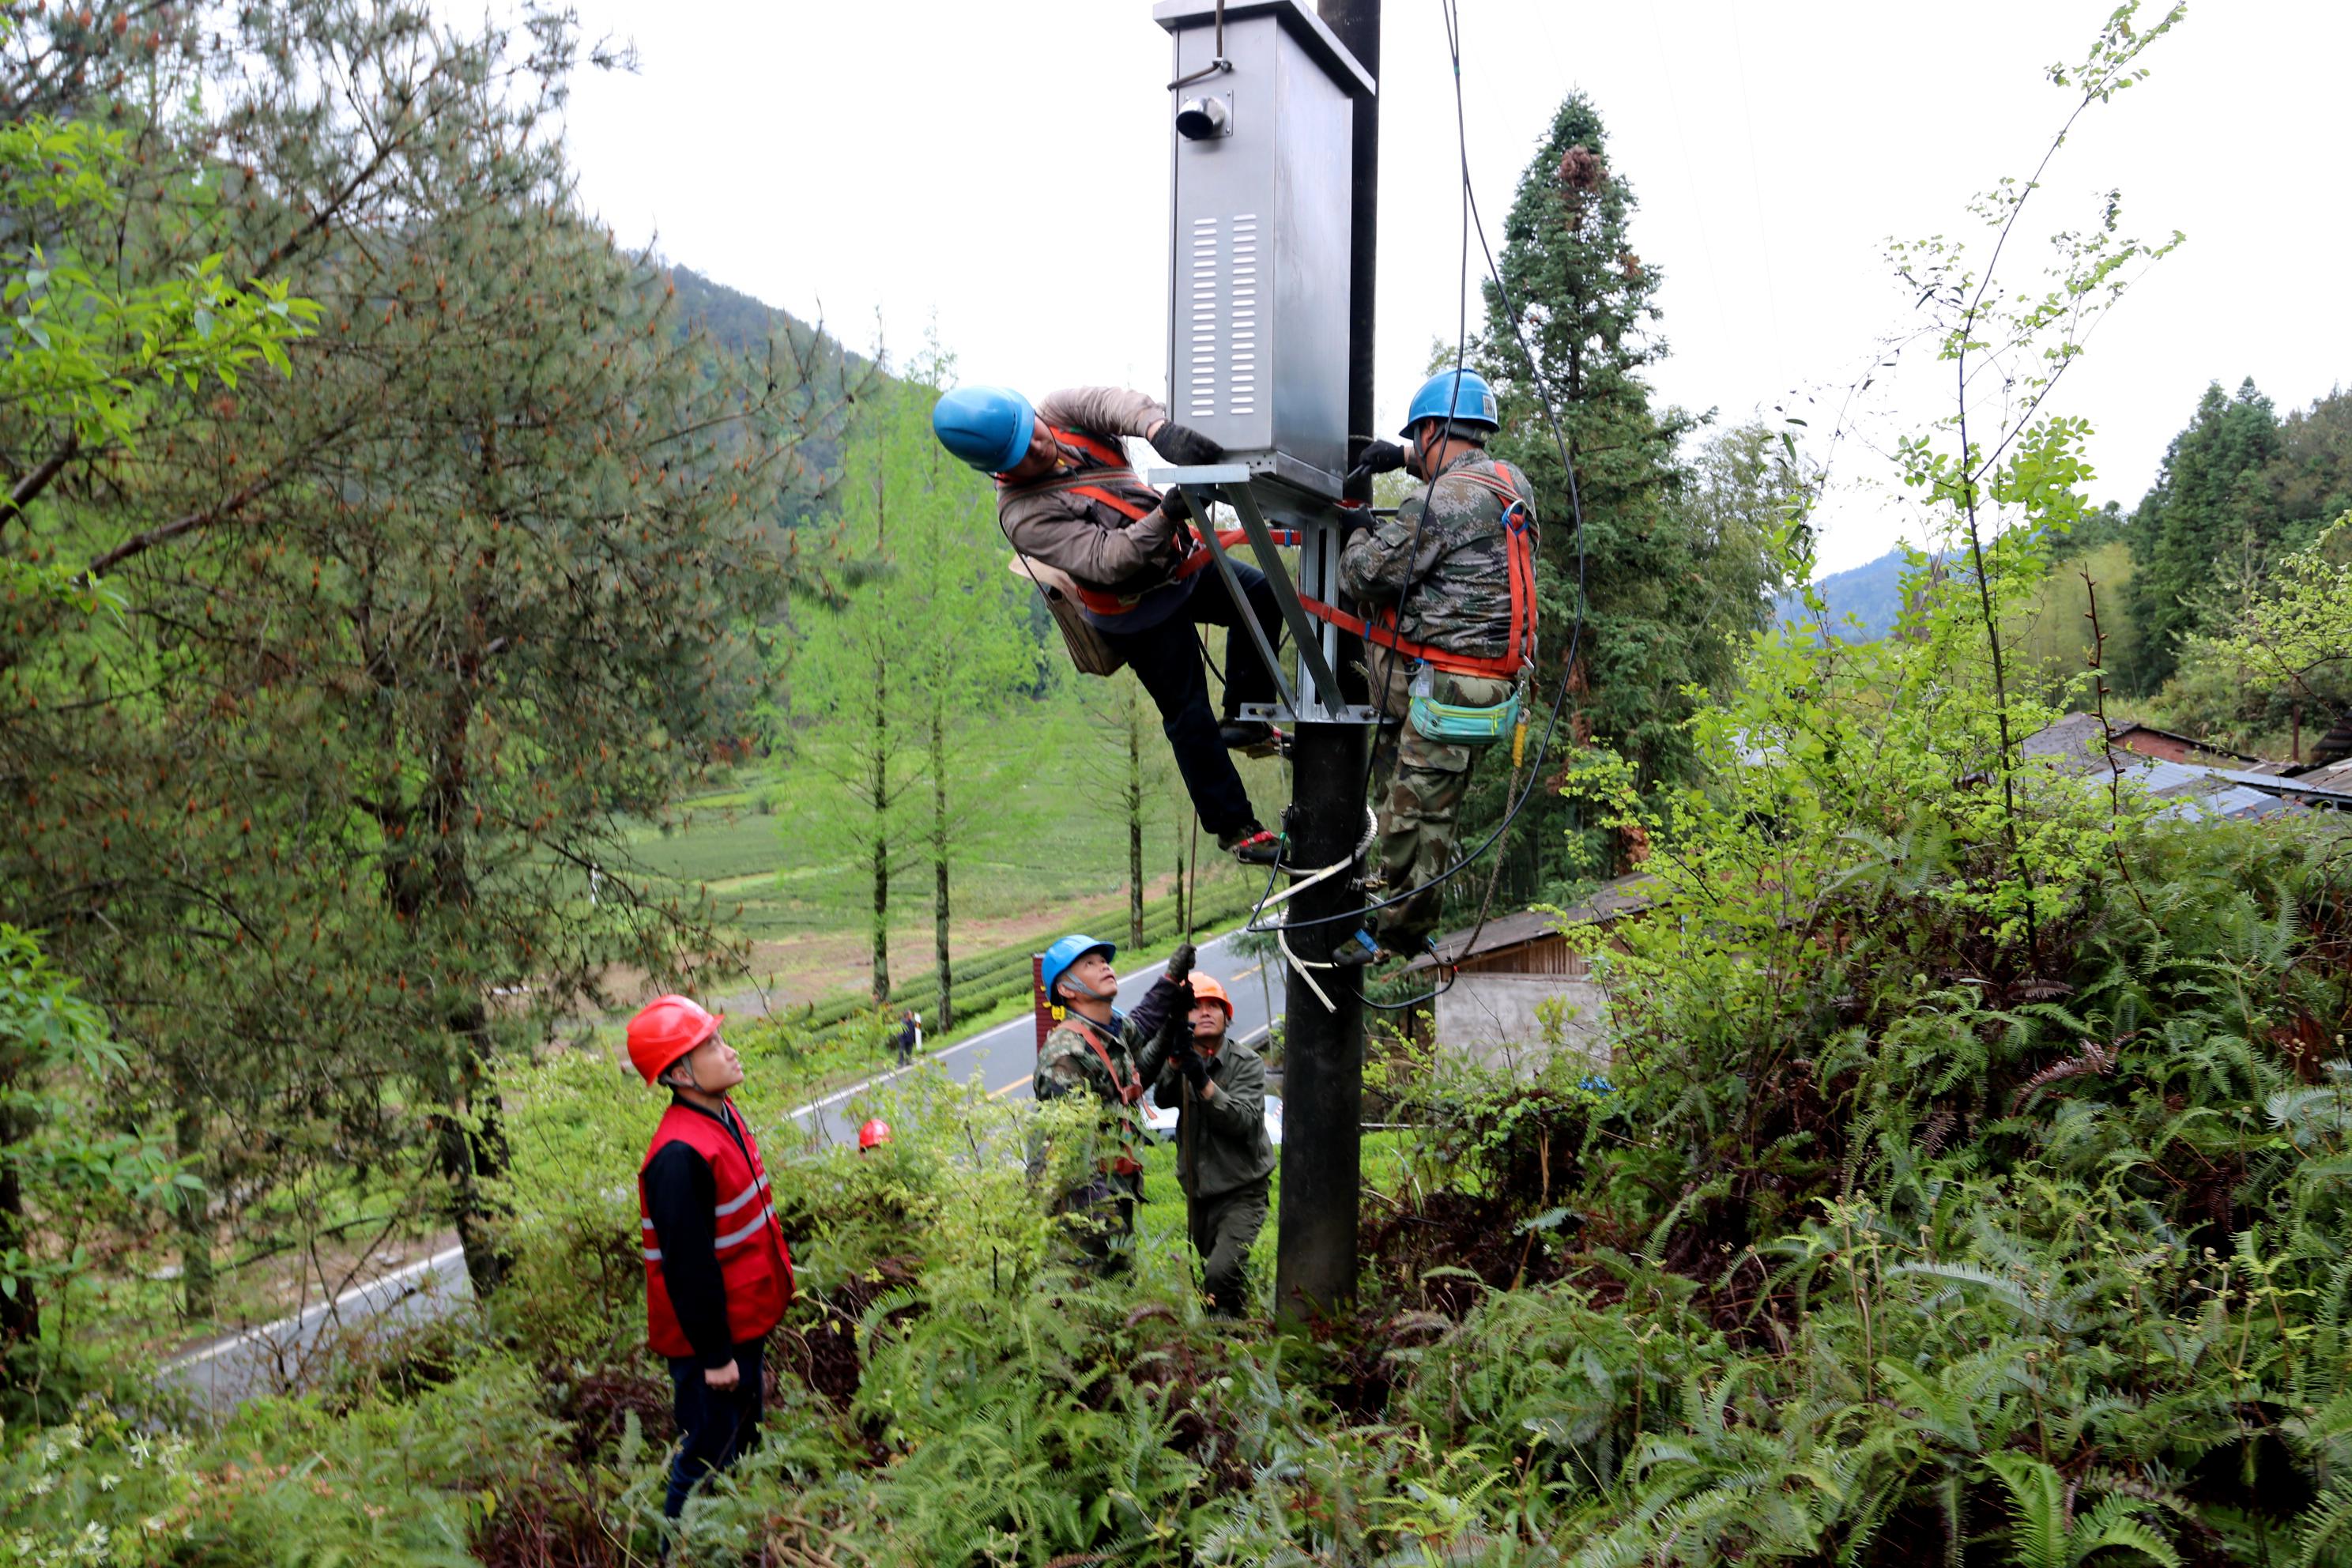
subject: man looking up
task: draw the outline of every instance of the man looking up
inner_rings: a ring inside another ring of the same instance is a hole
[[[1106,1146],[1090,1171],[1059,1200],[1058,1212],[1082,1215],[1086,1223],[1079,1244],[1090,1270],[1106,1273],[1126,1267],[1125,1242],[1132,1235],[1134,1202],[1141,1195],[1139,1146],[1143,1130],[1138,1101],[1169,1054],[1191,1003],[1187,981],[1195,955],[1192,943],[1181,944],[1132,1015],[1121,1015],[1112,1006],[1120,986],[1113,966],[1114,944],[1076,934],[1054,942],[1041,960],[1040,984],[1061,1015],[1040,1047],[1032,1085],[1040,1102],[1069,1095],[1090,1096],[1102,1110],[1097,1147]]]
[[[649,1144],[640,1173],[641,1226],[651,1347],[668,1360],[680,1445],[672,1468],[663,1511],[677,1519],[693,1487],[707,1474],[728,1466],[757,1443],[761,1411],[764,1338],[780,1323],[794,1289],[791,1257],[772,1206],[756,1139],[728,1097],[745,1077],[740,1058],[719,1036],[722,1020],[683,995],[656,997],[631,1020],[626,1035],[630,1058],[648,1084],[667,1087],[672,1097]]]
[[[1115,654],[1131,667],[1157,706],[1181,775],[1203,827],[1244,862],[1272,864],[1279,841],[1261,826],[1227,751],[1262,749],[1274,742],[1270,725],[1239,719],[1240,704],[1274,701],[1275,682],[1246,634],[1228,637],[1223,723],[1211,712],[1198,624],[1239,628],[1237,610],[1222,583],[1202,584],[1212,555],[1183,521],[1183,503],[1144,484],[1128,464],[1120,438],[1140,437],[1172,465],[1211,464],[1223,457],[1215,442],[1170,419],[1166,410],[1142,393],[1088,386],[1053,393],[1034,407],[1018,392],[969,385],[950,390],[933,409],[934,432],[950,453],[997,479],[999,525],[1023,557],[1061,570],[1076,583],[1084,616]],[[1262,573],[1235,562],[1251,614],[1274,647],[1282,636],[1279,613]]]
[[[1374,759],[1389,783],[1379,815],[1381,880],[1384,896],[1402,900],[1377,913],[1364,931],[1339,945],[1332,957],[1345,964],[1421,952],[1438,920],[1444,889],[1437,883],[1457,857],[1456,821],[1477,747],[1499,738],[1517,721],[1519,683],[1534,655],[1532,488],[1517,468],[1486,453],[1484,440],[1498,427],[1496,396],[1476,373],[1446,371],[1430,378],[1413,397],[1403,433],[1409,447],[1376,442],[1363,458],[1373,472],[1403,467],[1423,482],[1386,521],[1354,533],[1340,555],[1337,573],[1342,591],[1368,611],[1366,660],[1384,717]]]
[[[1232,1001],[1220,983],[1203,974],[1190,979],[1192,999],[1184,1044],[1169,1053],[1153,1089],[1155,1104],[1178,1108],[1176,1137],[1180,1184],[1186,1196],[1188,1237],[1202,1262],[1203,1288],[1216,1317],[1239,1317],[1245,1297],[1247,1256],[1265,1219],[1275,1155],[1265,1124],[1265,1067],[1256,1051],[1226,1038],[1233,1014]]]

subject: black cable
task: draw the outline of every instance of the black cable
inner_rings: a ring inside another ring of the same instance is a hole
[[[1427,882],[1345,914],[1284,924],[1292,931],[1349,921],[1360,923],[1364,917],[1441,885],[1478,860],[1507,834],[1532,795],[1564,709],[1584,629],[1588,574],[1584,520],[1575,470],[1541,370],[1529,349],[1484,228],[1469,178],[1461,91],[1458,16],[1451,0],[1441,0],[1441,9],[1446,16],[1454,74],[1458,136],[1464,147],[1462,165],[1465,205],[1478,236],[1480,247],[1513,336],[1545,412],[1568,484],[1576,543],[1578,571],[1570,640],[1559,683],[1527,784],[1493,832],[1472,852]],[[1384,1010],[1394,1010],[1403,1005],[1388,1005]]]

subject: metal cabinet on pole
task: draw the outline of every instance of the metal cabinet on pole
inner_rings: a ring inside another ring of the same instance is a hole
[[[1306,613],[1298,595],[1336,603],[1342,479],[1370,430],[1371,205],[1375,171],[1378,0],[1327,0],[1319,16],[1298,0],[1163,0],[1153,15],[1174,37],[1170,97],[1173,166],[1169,329],[1171,415],[1223,446],[1228,460],[1213,468],[1154,470],[1152,481],[1179,489],[1235,598],[1232,560],[1216,542],[1213,509],[1230,507],[1270,581],[1290,644],[1286,667],[1244,614],[1261,656],[1276,673],[1277,703],[1245,715],[1273,719],[1293,731],[1294,799],[1285,816],[1286,863],[1310,870],[1352,858],[1363,836],[1366,743],[1376,712],[1365,705],[1351,640]],[[1295,970],[1287,973],[1284,1047],[1286,1120],[1278,1231],[1276,1313],[1293,1321],[1336,1308],[1353,1296],[1356,1280],[1363,1022],[1360,970],[1325,971],[1319,991]],[[1360,878],[1349,873],[1303,889],[1290,908],[1302,926],[1360,905]],[[1311,926],[1299,955],[1318,958],[1348,927]],[[1277,527],[1299,536],[1295,579],[1274,542]]]

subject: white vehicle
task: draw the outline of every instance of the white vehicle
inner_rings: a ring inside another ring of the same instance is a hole
[[[1143,1103],[1147,1128],[1151,1136],[1162,1142],[1172,1141],[1176,1131],[1178,1114],[1174,1108],[1163,1110],[1157,1105],[1156,1098],[1148,1096]],[[1270,1145],[1279,1148],[1282,1142],[1283,1106],[1280,1096],[1269,1093],[1265,1098],[1264,1118]]]

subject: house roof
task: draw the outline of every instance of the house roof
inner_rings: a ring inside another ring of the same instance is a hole
[[[1648,908],[1652,900],[1647,895],[1648,877],[1638,873],[1605,884],[1586,900],[1558,912],[1548,910],[1529,910],[1487,920],[1481,925],[1446,933],[1434,940],[1434,952],[1419,958],[1407,966],[1407,973],[1441,965],[1455,965],[1466,959],[1507,950],[1558,934],[1568,925],[1602,923]]]
[[[2054,758],[2074,771],[2087,773],[2104,770],[2105,751],[2104,721],[2095,713],[2069,713],[2021,742],[2024,756]],[[2126,722],[2113,728],[2114,748],[2138,755],[2147,755],[2131,743],[2135,736],[2150,736],[2219,762],[2225,760],[2245,763],[2249,770],[2260,771],[2274,765],[2257,756],[2238,752],[2206,740],[2142,723]]]
[[[2255,761],[2206,742],[2149,726],[2127,725],[2115,731],[2117,775],[2153,797],[2173,802],[2160,816],[2178,818],[2221,816],[2259,819],[2284,811],[2315,805],[2352,809],[2352,776],[2336,777],[2333,769],[2293,778],[2251,767],[2233,768],[2143,754],[2129,748],[2128,738],[2134,731],[2155,735],[2212,757]],[[2070,714],[2025,740],[2021,748],[2028,757],[2044,759],[2077,776],[2104,778],[2109,764],[2101,720],[2095,714]]]

